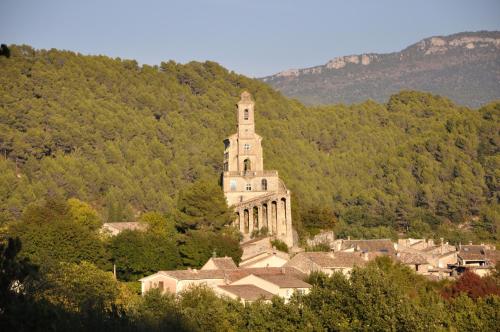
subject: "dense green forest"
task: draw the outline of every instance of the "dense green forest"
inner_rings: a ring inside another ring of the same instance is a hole
[[[170,214],[177,209],[179,192],[197,180],[218,182],[222,165],[222,140],[235,131],[236,119],[235,105],[242,90],[251,92],[256,102],[256,131],[263,136],[265,168],[277,170],[293,193],[294,224],[300,233],[333,226],[339,234],[361,237],[394,236],[403,231],[412,236],[443,236],[454,241],[473,239],[499,240],[499,207],[498,203],[500,103],[492,103],[477,110],[455,105],[448,99],[424,93],[404,91],[391,97],[385,105],[369,101],[360,104],[306,107],[297,101],[288,99],[265,84],[228,71],[214,62],[179,64],[169,61],[156,66],[141,65],[132,60],[113,59],[105,56],[85,56],[68,51],[50,50],[35,50],[28,46],[10,46],[10,57],[0,55],[0,216],[2,223],[19,220],[28,204],[42,201],[48,197],[74,198],[90,204],[104,221],[132,220],[149,211]]]

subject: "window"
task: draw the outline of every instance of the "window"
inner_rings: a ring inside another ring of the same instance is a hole
[[[267,189],[267,181],[266,179],[262,179],[261,182],[261,187],[262,191],[266,191]]]
[[[245,109],[244,112],[244,120],[248,120],[249,118],[249,113],[248,109]]]
[[[236,191],[237,184],[235,179],[231,179],[233,180],[230,180],[230,187],[231,191]]]
[[[228,170],[228,164],[226,161],[223,166],[223,169],[226,173]]]
[[[246,151],[250,150],[250,144],[244,144],[244,150]]]
[[[251,163],[250,159],[245,159],[244,162],[244,171],[246,172],[251,170]]]
[[[247,183],[246,186],[246,191],[251,191],[252,190],[251,183]]]
[[[224,159],[228,159],[229,158],[229,154],[230,153],[226,152],[224,154]]]

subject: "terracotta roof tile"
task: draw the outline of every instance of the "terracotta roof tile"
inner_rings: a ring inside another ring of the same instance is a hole
[[[243,278],[251,274],[257,275],[275,275],[284,274],[293,276],[293,277],[301,279],[306,277],[306,275],[295,268],[291,267],[264,267],[262,268],[242,268],[234,270],[227,271],[227,277],[229,282],[233,282]]]
[[[244,300],[255,301],[260,299],[269,300],[275,295],[254,285],[247,284],[249,285],[223,285],[217,286],[220,288]]]
[[[255,274],[255,276],[274,284],[282,288],[311,288],[311,285],[302,280],[286,274],[279,274],[275,275],[271,274]]]
[[[225,272],[222,270],[199,270],[193,269],[191,270],[179,270],[163,271],[159,271],[159,273],[179,280],[191,280],[212,279],[225,279]]]
[[[464,260],[486,260],[486,250],[484,246],[478,245],[465,245],[464,247],[463,245],[458,253],[459,257]]]
[[[485,251],[487,259],[489,260],[492,265],[495,265],[499,260],[500,262],[500,251],[496,250],[487,250]]]
[[[239,268],[227,270],[197,270],[195,269],[181,270],[159,271],[158,274],[160,274],[171,277],[178,280],[190,280],[213,279],[226,279],[227,282],[231,283],[252,274],[259,275],[288,275],[300,279],[305,278],[306,275],[293,267],[275,267],[267,267],[263,268]]]
[[[367,262],[359,252],[302,252],[304,253],[299,253],[292,258],[285,266],[298,268],[304,271],[307,270],[309,273],[312,268],[312,263],[322,268],[351,268],[355,266],[364,266]]]
[[[416,253],[404,252],[399,252],[397,255],[397,260],[404,264],[418,265],[423,264],[428,264],[428,262],[426,258],[421,255]]]
[[[344,250],[352,248],[358,249],[363,252],[380,252],[385,253],[391,255],[395,254],[394,245],[390,239],[375,239],[371,240],[344,240],[342,243],[342,249]]]
[[[238,268],[231,257],[218,257],[220,258],[215,257],[217,258],[212,258],[212,260],[218,269],[223,270],[230,270]]]

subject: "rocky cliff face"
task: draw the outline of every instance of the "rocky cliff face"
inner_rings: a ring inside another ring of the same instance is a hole
[[[354,103],[372,99],[383,102],[392,94],[401,90],[408,89],[427,91],[449,97],[458,103],[474,107],[495,99],[500,99],[500,32],[483,32],[466,32],[448,36],[427,38],[399,52],[384,54],[371,53],[338,57],[331,60],[324,65],[302,69],[291,69],[262,79],[288,96],[297,98],[308,104],[343,103]]]

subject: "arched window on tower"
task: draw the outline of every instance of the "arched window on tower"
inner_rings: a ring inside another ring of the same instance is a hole
[[[261,182],[261,187],[262,191],[267,191],[267,179],[262,179]]]
[[[249,111],[250,110],[246,109],[244,111],[244,120],[248,120],[249,118]]]
[[[244,162],[244,171],[246,172],[251,170],[251,163],[250,159],[245,159]]]

